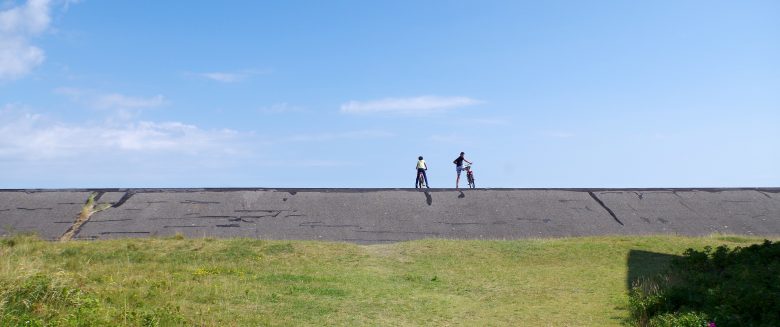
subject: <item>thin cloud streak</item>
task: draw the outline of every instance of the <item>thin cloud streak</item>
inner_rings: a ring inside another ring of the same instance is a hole
[[[102,109],[121,108],[130,108],[134,109],[145,108],[153,108],[161,106],[165,104],[165,99],[162,95],[158,95],[150,97],[133,97],[127,96],[117,93],[109,93],[111,94],[99,95],[94,99],[93,104],[96,108]]]
[[[118,93],[100,93],[90,90],[86,90],[75,88],[62,87],[54,90],[55,93],[67,96],[73,101],[81,103],[96,109],[140,109],[160,107],[168,103],[163,95],[157,95],[149,97],[141,97],[129,96]]]
[[[544,136],[550,138],[563,139],[567,139],[572,138],[576,136],[574,133],[566,131],[548,131],[541,134]]]
[[[226,83],[230,83],[239,81],[244,80],[246,76],[240,74],[230,73],[213,72],[211,73],[204,73],[200,74],[200,76],[219,82]]]
[[[402,98],[388,98],[366,101],[350,101],[341,105],[340,112],[347,114],[376,114],[380,113],[399,114],[424,114],[444,111],[461,107],[470,106],[482,103],[481,101],[466,97],[461,96],[449,97],[435,96],[429,95],[425,96]]]
[[[221,72],[217,71],[200,73],[187,73],[187,75],[190,75],[211,80],[216,82],[225,83],[232,83],[241,82],[246,80],[255,75],[265,74],[269,72],[265,71],[259,70],[241,70],[243,71],[231,72]]]

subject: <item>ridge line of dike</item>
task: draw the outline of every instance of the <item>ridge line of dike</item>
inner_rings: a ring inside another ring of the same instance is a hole
[[[343,193],[362,193],[392,191],[417,192],[424,192],[420,189],[410,188],[285,188],[263,187],[206,187],[204,188],[44,188],[22,189],[4,189],[0,188],[0,192],[20,192],[29,193],[52,192],[121,192],[144,193],[160,193],[164,192],[179,193],[202,192],[225,192],[248,191],[300,192]],[[714,193],[726,191],[755,191],[771,193],[780,193],[780,187],[682,187],[678,188],[479,188],[473,189],[463,188],[459,189],[451,188],[431,188],[425,190],[431,192],[455,192],[462,191],[466,192],[481,191],[558,191],[581,192],[635,192],[639,191],[648,192],[690,192],[697,191]]]

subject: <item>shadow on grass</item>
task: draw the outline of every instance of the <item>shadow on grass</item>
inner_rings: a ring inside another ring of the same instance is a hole
[[[641,326],[701,326],[713,323],[720,327],[727,326],[780,326],[780,244],[766,240],[761,244],[754,244],[747,247],[730,248],[724,245],[716,248],[706,247],[701,251],[689,249],[679,256],[632,250],[628,257],[629,307],[634,324]]]
[[[631,289],[635,282],[641,279],[653,278],[666,271],[669,267],[675,258],[681,258],[681,256],[638,250],[630,250],[627,257],[627,269],[626,288]]]

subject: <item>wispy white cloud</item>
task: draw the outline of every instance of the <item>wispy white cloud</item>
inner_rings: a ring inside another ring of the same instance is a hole
[[[92,101],[93,105],[97,108],[101,109],[122,108],[131,108],[136,109],[160,107],[166,103],[165,98],[161,95],[157,95],[150,97],[132,97],[117,93],[110,93],[96,96]]]
[[[5,38],[0,35],[0,80],[9,80],[16,79],[28,74],[33,68],[41,64],[45,60],[44,52],[39,48],[30,45],[22,38]]]
[[[51,21],[49,0],[29,0],[23,5],[0,11],[0,80],[13,80],[24,76],[44,61],[45,57],[44,51],[40,48],[30,44],[30,40],[46,31],[49,27]]]
[[[71,5],[74,5],[82,2],[82,0],[64,0],[63,7],[63,11],[66,12],[68,11]]]
[[[263,74],[267,73],[266,71],[256,70],[240,70],[242,71],[228,72],[222,72],[214,71],[216,72],[194,73],[189,73],[187,74],[203,78],[222,83],[231,83],[240,82],[246,80],[255,75]]]
[[[0,12],[0,32],[7,33],[11,33],[29,35],[39,34],[48,28],[51,20],[50,15],[50,0],[28,0],[26,4],[21,6],[17,6]]]
[[[218,82],[229,83],[240,81],[246,78],[246,76],[241,74],[232,73],[214,72],[209,73],[203,73],[199,75],[201,76]]]
[[[124,124],[98,123],[70,124],[54,121],[42,114],[32,113],[28,110],[21,110],[17,107],[6,105],[0,113],[0,158],[31,159],[46,159],[76,157],[95,154],[148,153],[152,152],[194,154],[208,153],[213,154],[227,154],[241,151],[236,145],[241,136],[238,132],[230,130],[205,130],[193,125],[176,122],[135,122]]]
[[[20,104],[16,103],[7,103],[0,107],[0,115],[6,115],[11,114],[15,112],[24,112],[27,108],[24,106]]]
[[[387,98],[375,100],[363,101],[350,101],[341,105],[340,112],[348,114],[374,114],[378,113],[401,114],[425,114],[444,111],[456,108],[475,105],[481,103],[481,101],[466,97],[461,96],[447,97],[427,95],[429,96],[423,96],[403,98]]]
[[[142,109],[160,107],[167,103],[166,99],[161,95],[157,95],[149,97],[128,96],[120,93],[100,93],[95,91],[76,88],[61,87],[54,90],[55,93],[67,96],[70,99],[96,109]]]

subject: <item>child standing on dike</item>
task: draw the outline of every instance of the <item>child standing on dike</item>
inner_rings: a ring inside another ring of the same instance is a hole
[[[418,188],[417,177],[422,172],[425,182],[427,188],[430,188],[427,178],[427,174],[426,173],[427,169],[427,165],[424,160],[422,156],[418,156],[418,161],[416,166],[417,170],[417,173],[415,177],[415,188]]]

